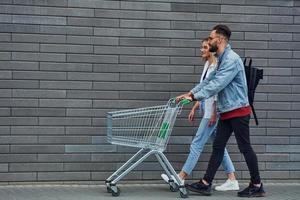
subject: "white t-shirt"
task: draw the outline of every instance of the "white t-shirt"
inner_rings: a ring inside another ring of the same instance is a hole
[[[213,107],[213,102],[216,101],[217,97],[216,95],[204,100],[204,114],[203,118],[211,118],[211,116],[214,110]],[[204,79],[209,76],[210,73],[216,69],[217,63],[209,65],[209,63],[210,62],[206,61],[201,77],[200,82],[204,80]],[[205,74],[205,77],[204,76]],[[203,104],[203,101],[202,102]]]

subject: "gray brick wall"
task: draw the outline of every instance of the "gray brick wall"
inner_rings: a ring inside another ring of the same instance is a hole
[[[231,45],[242,57],[249,56],[253,57],[254,65],[264,69],[265,76],[257,90],[255,106],[258,114],[260,125],[256,126],[251,120],[251,137],[254,149],[257,153],[263,180],[279,180],[300,181],[300,161],[300,59],[299,45],[300,41],[300,3],[296,0],[199,0],[145,0],[141,1],[129,0],[0,0],[0,182],[33,181],[99,181],[105,179],[134,153],[137,149],[111,145],[106,140],[106,112],[114,110],[164,104],[169,98],[189,90],[198,80],[204,64],[199,57],[199,46],[201,39],[208,35],[212,27],[218,23],[225,23],[233,30]],[[178,118],[165,154],[178,171],[186,158],[191,141],[200,119],[193,124],[187,123],[188,106]],[[150,158],[125,179],[130,180],[160,180],[161,169],[154,158]],[[245,162],[238,150],[234,137],[229,140],[228,149],[236,167],[238,180],[247,180],[249,176]],[[211,145],[207,145],[191,178],[196,179],[203,175],[211,150]],[[215,178],[220,179],[226,178],[221,168]]]

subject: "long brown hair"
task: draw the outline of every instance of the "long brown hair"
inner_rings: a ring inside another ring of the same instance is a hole
[[[212,63],[216,63],[217,61],[217,60],[214,54],[210,52],[210,55],[212,59]],[[209,37],[207,37],[203,39],[201,43],[202,45],[205,41],[206,42],[208,43],[209,41]],[[208,61],[204,59],[202,59],[205,61]]]

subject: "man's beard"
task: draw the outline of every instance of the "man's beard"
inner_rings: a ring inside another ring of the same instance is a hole
[[[212,44],[211,43],[209,50],[209,51],[213,53],[217,52],[218,48],[218,47],[216,43]]]

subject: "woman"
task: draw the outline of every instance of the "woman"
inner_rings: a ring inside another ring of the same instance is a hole
[[[201,102],[201,110],[205,113],[200,123],[199,127],[195,136],[190,146],[190,152],[186,161],[182,169],[178,175],[179,179],[184,183],[184,181],[191,173],[196,164],[201,153],[205,145],[210,138],[212,142],[215,136],[215,130],[217,126],[218,120],[218,116],[216,110],[216,96],[214,96]],[[219,186],[216,186],[216,190],[220,191],[239,190],[239,186],[238,182],[235,177],[235,169],[232,162],[226,149],[225,150],[224,155],[222,163],[224,169],[226,173],[228,178],[225,183]],[[217,65],[217,61],[214,55],[209,51],[208,37],[202,41],[201,54],[202,60],[206,61],[203,72],[201,76],[200,82],[204,80],[212,71],[214,71]],[[188,118],[191,123],[194,120],[195,112],[200,106],[200,102],[196,102],[189,114]],[[166,174],[161,174],[161,177],[167,182],[170,180]]]

